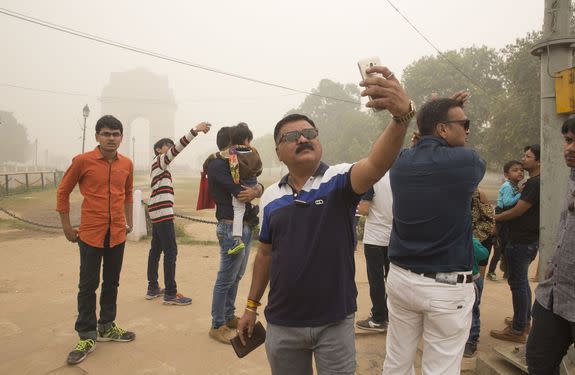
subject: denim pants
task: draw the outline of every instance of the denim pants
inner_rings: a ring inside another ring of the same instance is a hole
[[[528,278],[528,269],[530,264],[534,259],[537,253],[538,247],[538,242],[530,244],[508,244],[505,250],[505,255],[507,263],[508,275],[508,281],[512,294],[513,312],[514,310],[513,323],[513,330],[522,332],[531,318],[531,304],[532,302],[531,291]]]
[[[107,325],[115,321],[116,315],[116,305],[120,275],[123,259],[125,242],[110,248],[108,245],[103,248],[99,248],[91,246],[79,240],[80,264],[80,273],[79,290],[77,299],[78,305],[78,316],[75,325],[75,329],[78,333],[81,339],[96,339],[96,333],[97,325]],[[103,280],[100,297],[100,317],[98,322],[96,318],[96,291],[99,285],[101,264],[103,264],[102,276]]]
[[[212,327],[217,329],[235,316],[235,300],[239,283],[245,272],[249,256],[250,244],[252,233],[252,229],[244,223],[242,239],[245,245],[245,249],[239,253],[235,254],[228,254],[227,250],[231,248],[234,241],[232,230],[233,225],[231,221],[220,220],[217,225],[216,232],[220,247],[220,265],[213,291],[212,307],[211,311],[212,317]]]
[[[149,291],[150,290],[159,288],[158,279],[158,270],[160,257],[162,252],[164,253],[163,266],[164,272],[165,296],[175,296],[177,292],[177,286],[175,280],[175,276],[177,252],[177,247],[173,220],[167,220],[161,222],[152,224],[152,234],[151,247],[149,252],[147,272],[148,286]]]
[[[560,365],[569,348],[575,341],[575,322],[568,321],[560,316],[545,308],[536,301],[533,307],[533,325],[528,340],[526,350],[526,358],[530,375],[560,375]]]
[[[466,343],[476,345],[478,344],[480,333],[480,306],[482,293],[484,285],[484,281],[483,277],[479,276],[474,282],[475,288],[475,301],[473,306],[472,315],[472,320],[469,337]]]
[[[366,260],[367,272],[370,291],[370,297],[372,304],[371,314],[374,322],[378,323],[387,322],[388,318],[387,298],[386,293],[385,280],[389,272],[388,246],[379,246],[367,244],[364,244],[364,252]]]

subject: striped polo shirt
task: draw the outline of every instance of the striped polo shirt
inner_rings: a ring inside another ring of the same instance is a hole
[[[263,215],[260,234],[260,241],[271,245],[270,286],[268,301],[265,311],[266,320],[273,324],[285,326],[302,327],[319,326],[342,320],[356,311],[356,303],[357,291],[354,279],[355,274],[354,251],[354,215],[360,196],[353,191],[350,178],[351,164],[342,164],[331,166],[322,163],[298,193],[288,183],[288,175],[284,176],[279,182],[268,187],[261,198]]]
[[[165,154],[160,154],[154,157],[151,167],[151,187],[152,191],[148,203],[148,209],[150,217],[152,223],[156,223],[168,220],[173,220],[174,216],[173,206],[174,202],[174,193],[171,174],[168,169],[169,165],[178,154],[189,144],[191,140],[195,138],[191,132],[189,132],[173,145]]]

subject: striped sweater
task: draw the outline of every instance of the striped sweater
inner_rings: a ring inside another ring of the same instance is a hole
[[[151,186],[152,192],[148,204],[148,209],[150,217],[152,223],[156,223],[168,220],[173,220],[174,216],[173,206],[174,202],[174,193],[171,174],[168,169],[169,165],[173,160],[190,142],[195,137],[191,131],[178,141],[164,154],[160,154],[154,157],[151,167]]]

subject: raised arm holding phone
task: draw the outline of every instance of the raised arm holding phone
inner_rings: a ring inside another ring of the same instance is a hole
[[[312,120],[305,115],[291,114],[279,121],[274,130],[277,157],[288,167],[288,174],[277,183],[267,188],[262,197],[262,219],[259,249],[255,260],[251,287],[246,308],[237,328],[240,340],[244,345],[253,332],[261,297],[270,282],[269,298],[265,311],[267,323],[266,349],[273,374],[310,374],[312,354],[316,359],[316,367],[319,374],[337,373],[354,374],[355,368],[354,320],[357,291],[355,284],[353,217],[361,195],[385,174],[392,164],[403,143],[407,126],[415,112],[413,104],[392,72],[384,66],[373,66],[365,71],[370,74],[360,84],[364,89],[360,95],[370,97],[366,107],[389,111],[394,117],[379,137],[367,157],[353,164],[327,165],[321,161],[322,149],[318,130]],[[300,341],[301,333],[312,331],[313,343]]]

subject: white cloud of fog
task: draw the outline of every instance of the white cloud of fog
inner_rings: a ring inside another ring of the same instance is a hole
[[[417,58],[436,53],[384,0],[371,0],[362,2],[317,0],[281,2],[260,0],[248,1],[179,1],[163,2],[135,0],[89,2],[66,0],[39,1],[1,0],[0,7],[109,39],[223,70],[304,90],[312,90],[323,77],[340,82],[358,82],[357,59],[378,54],[383,62],[398,73]],[[12,111],[19,121],[27,126],[31,140],[38,138],[41,159],[46,150],[69,158],[81,149],[82,108],[87,102],[92,111],[88,121],[87,147],[94,147],[93,126],[101,114],[98,98],[109,81],[110,73],[142,67],[157,74],[168,76],[178,105],[176,116],[176,133],[165,136],[178,137],[197,122],[207,120],[217,128],[243,121],[249,123],[257,137],[270,132],[285,112],[299,104],[305,96],[155,59],[40,27],[0,14],[0,33],[3,37],[0,64],[0,84],[13,84],[41,89],[81,93],[89,96],[55,95],[0,86],[0,110]],[[481,2],[447,0],[393,0],[394,4],[429,38],[442,50],[478,45],[500,48],[531,31],[541,29],[544,0],[508,1],[485,0]],[[215,132],[195,141],[181,157],[186,163],[196,163],[201,154],[214,147]],[[142,160],[144,153],[137,147],[136,159]],[[143,131],[136,131],[136,137],[144,139]],[[146,119],[136,122],[147,126]],[[462,88],[470,85],[462,79]]]

